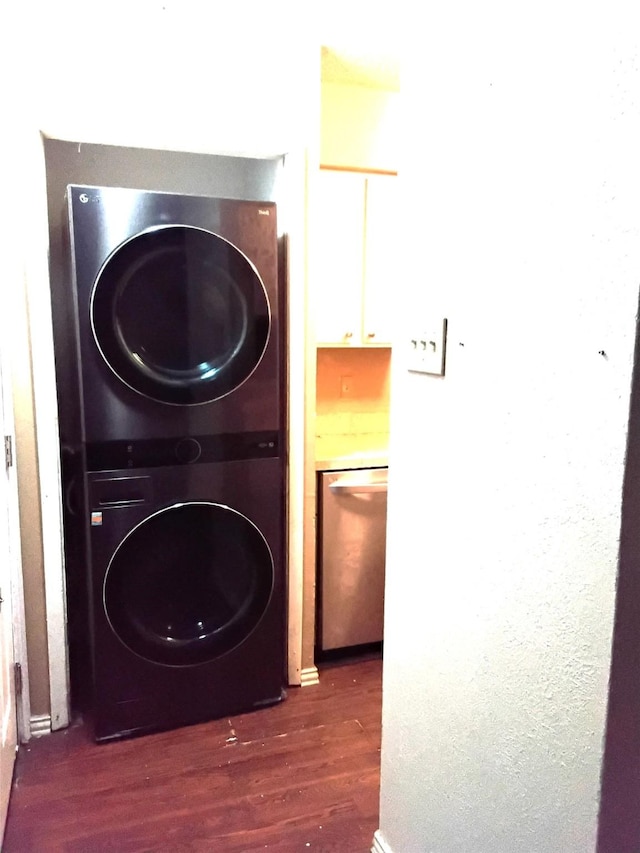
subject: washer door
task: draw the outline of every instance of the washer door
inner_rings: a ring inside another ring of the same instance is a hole
[[[190,503],[176,505],[156,513],[135,527],[121,543],[110,561],[104,583],[104,608],[113,631],[130,650],[147,660],[163,665],[186,666],[207,662],[229,651],[244,641],[260,621],[270,600],[274,581],[274,567],[270,549],[257,527],[243,515],[225,506],[211,503]]]
[[[270,329],[270,310],[265,288],[255,267],[238,248],[214,233],[196,227],[171,225],[145,231],[126,241],[111,254],[98,274],[91,297],[91,322],[96,343],[107,364],[123,382],[138,393],[161,402],[178,405],[200,404],[223,397],[243,383],[257,367],[266,348]]]

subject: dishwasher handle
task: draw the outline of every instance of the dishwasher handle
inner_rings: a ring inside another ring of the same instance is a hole
[[[387,482],[368,482],[364,481],[359,483],[341,481],[337,480],[329,485],[329,489],[333,492],[341,492],[347,494],[376,493],[387,492]]]

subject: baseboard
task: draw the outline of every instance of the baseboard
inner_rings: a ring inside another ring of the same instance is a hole
[[[373,844],[371,848],[371,853],[394,853],[389,846],[384,840],[379,829],[374,833]]]
[[[51,715],[35,715],[30,717],[30,735],[33,737],[37,737],[51,733]]]
[[[301,679],[300,686],[303,687],[319,684],[319,675],[317,666],[307,667],[301,670]]]

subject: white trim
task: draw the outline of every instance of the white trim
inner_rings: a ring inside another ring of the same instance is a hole
[[[17,728],[17,736],[20,743],[27,743],[31,735],[30,726],[30,718],[31,714],[30,705],[29,674],[27,647],[25,606],[22,562],[21,560],[19,566],[14,565],[14,569],[20,568],[12,574],[12,588],[11,592],[12,604],[14,663],[20,663],[22,683],[22,692],[16,696]]]
[[[13,465],[9,472],[9,529],[11,564],[10,569],[12,637],[12,662],[20,665],[22,677],[22,691],[15,693],[16,733],[18,742],[26,743],[29,739],[30,699],[23,570],[24,562],[22,544],[20,513],[19,461],[16,435],[17,387],[15,345],[18,340],[21,344],[26,333],[24,282],[24,263],[20,240],[22,236],[17,223],[12,221],[10,230],[3,226],[2,231],[12,244],[12,250],[3,256],[3,273],[8,284],[3,294],[3,308],[6,312],[0,333],[0,360],[6,371],[0,378],[4,385],[4,429],[13,442]],[[18,184],[4,185],[8,196],[15,198],[18,193]],[[15,160],[13,147],[10,154],[5,153],[7,163]],[[17,222],[21,219],[12,212],[9,216]],[[11,339],[15,331],[18,339]],[[28,352],[26,340],[23,349]]]
[[[30,720],[30,734],[34,737],[39,737],[45,735],[50,734],[52,730],[51,721],[51,715],[33,715]]]
[[[374,834],[373,843],[371,849],[371,853],[393,853],[392,849],[388,844],[383,838],[379,828]]]
[[[317,669],[315,665],[316,527],[316,476],[315,461],[317,352],[315,334],[314,254],[311,250],[315,247],[315,228],[314,185],[320,160],[321,116],[321,52],[319,39],[315,44],[315,60],[314,75],[308,95],[311,111],[312,131],[307,142],[306,156],[305,195],[305,277],[306,310],[304,318],[305,344],[301,353],[305,366],[305,391],[303,413],[300,417],[305,443],[303,504],[302,508],[303,520],[302,617],[302,634],[301,683],[308,685],[318,683]]]
[[[62,508],[56,385],[48,262],[48,227],[46,181],[43,137],[39,134],[28,141],[34,150],[28,158],[31,184],[30,231],[33,241],[26,258],[26,282],[33,371],[33,389],[40,490],[43,560],[45,584],[51,725],[53,730],[65,727],[69,722],[68,654],[66,638],[66,608]]]
[[[300,686],[305,687],[319,684],[319,672],[317,666],[313,666],[307,667],[301,670]]]
[[[305,188],[306,163],[304,154],[290,153],[284,158],[282,204],[279,203],[279,215],[286,238],[287,336],[288,438],[287,526],[288,534],[288,684],[301,685],[302,648],[304,530],[304,473],[305,451],[304,411],[305,389],[305,326],[306,304],[305,267]]]
[[[18,742],[25,743],[29,740],[30,701],[29,674],[24,589],[24,563],[21,532],[19,486],[17,470],[19,464],[17,450],[14,400],[11,398],[10,415],[11,420],[10,428],[13,444],[14,462],[10,486],[13,492],[13,497],[10,509],[12,511],[10,535],[14,537],[13,548],[17,556],[11,563],[11,605],[13,652],[13,662],[20,665],[21,673],[21,690],[16,692],[16,731]],[[19,310],[14,304],[11,312]],[[14,381],[13,374],[10,381]]]
[[[5,398],[5,429],[12,439],[14,460],[9,479],[9,486],[11,493],[9,509],[10,521],[11,552],[12,556],[10,569],[12,636],[13,648],[12,659],[14,664],[20,664],[22,680],[22,690],[15,692],[16,714],[16,733],[18,742],[25,743],[29,740],[30,696],[28,679],[29,675],[24,592],[22,542],[20,525],[17,447],[13,397],[6,393]],[[12,385],[14,378],[12,374],[10,359],[6,358],[9,369],[9,384]],[[18,310],[12,302],[10,313]],[[18,291],[18,282],[14,286]]]

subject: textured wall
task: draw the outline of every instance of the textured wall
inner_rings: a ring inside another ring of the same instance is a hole
[[[417,48],[403,78],[403,98],[412,108],[406,117],[403,181],[407,209],[405,243],[419,248],[419,264],[410,256],[404,296],[406,334],[432,317],[450,319],[446,378],[407,374],[395,349],[392,397],[380,841],[395,853],[584,853],[595,850],[619,541],[621,502],[640,265],[640,216],[638,58],[631,25],[615,4],[597,16],[574,18],[557,5],[537,5],[528,13],[490,2],[460,16],[455,3],[425,22],[426,41]]]

